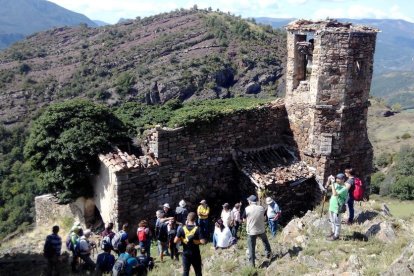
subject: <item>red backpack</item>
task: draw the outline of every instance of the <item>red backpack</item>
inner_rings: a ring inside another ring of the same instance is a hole
[[[361,201],[363,200],[364,192],[364,188],[362,182],[359,178],[355,177],[354,178],[354,184],[353,197],[355,201]]]
[[[137,232],[138,240],[141,242],[145,242],[147,239],[147,232],[145,227],[139,227]]]

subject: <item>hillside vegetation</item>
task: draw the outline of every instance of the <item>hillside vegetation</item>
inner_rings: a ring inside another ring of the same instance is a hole
[[[132,101],[153,104],[163,103],[171,99],[182,100],[227,98],[239,95],[248,95],[273,96],[284,89],[282,78],[286,55],[286,41],[283,33],[225,13],[194,10],[182,10],[124,22],[116,25],[93,28],[82,26],[74,28],[59,28],[36,34],[0,53],[0,121],[10,124],[22,121],[33,114],[39,107],[53,102],[75,97],[84,97],[100,102],[116,105],[126,101]]]

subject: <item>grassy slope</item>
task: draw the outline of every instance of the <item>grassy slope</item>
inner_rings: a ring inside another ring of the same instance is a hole
[[[375,100],[371,100],[372,105],[369,109],[368,122],[368,132],[369,138],[374,148],[374,152],[375,156],[379,156],[383,152],[393,153],[398,151],[402,145],[414,145],[414,123],[414,112],[411,110],[395,114],[394,116],[386,117],[381,116],[381,112],[387,108]],[[406,133],[410,134],[412,137],[408,139],[402,139],[401,136]]]

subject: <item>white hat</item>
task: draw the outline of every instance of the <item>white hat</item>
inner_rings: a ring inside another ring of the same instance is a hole
[[[168,203],[164,203],[163,206],[164,207],[165,207],[170,209],[170,205]]]
[[[179,206],[183,208],[184,206],[185,208],[186,204],[185,200],[182,199],[179,203]]]
[[[274,200],[270,197],[267,197],[266,200],[266,204],[271,204],[273,201]]]
[[[86,237],[90,237],[91,233],[91,230],[90,229],[86,229],[83,233],[84,236]]]

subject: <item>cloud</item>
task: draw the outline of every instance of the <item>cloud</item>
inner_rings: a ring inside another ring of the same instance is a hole
[[[287,0],[287,3],[297,5],[301,5],[306,3],[310,1],[308,0]]]

